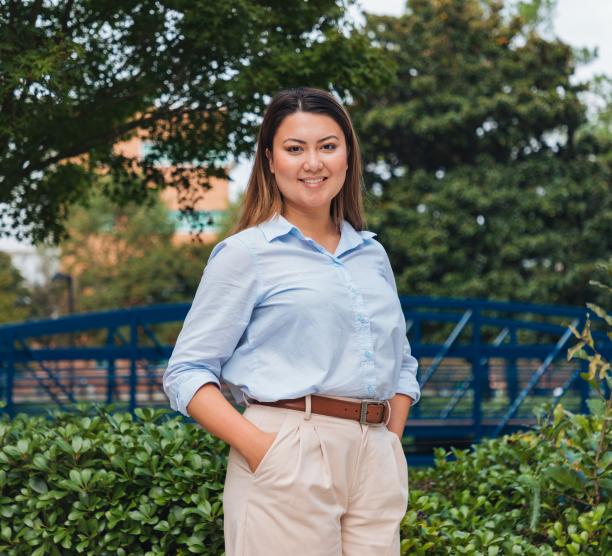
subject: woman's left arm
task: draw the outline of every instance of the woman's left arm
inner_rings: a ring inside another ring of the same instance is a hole
[[[391,407],[391,415],[387,426],[390,431],[396,434],[401,440],[404,429],[409,413],[410,408],[414,400],[409,396],[405,394],[401,394],[397,393],[390,401]]]
[[[390,399],[391,409],[391,415],[387,427],[401,439],[408,415],[411,406],[419,402],[421,391],[419,383],[417,379],[418,361],[411,353],[411,347],[408,338],[404,336],[401,355],[401,366],[399,376],[399,383],[395,395]],[[393,289],[394,294],[398,296],[397,286],[389,258],[383,246],[379,244],[382,249],[382,257],[383,269],[386,279]],[[398,310],[401,311],[401,305],[398,299]]]
[[[400,378],[396,394],[390,399],[391,409],[391,415],[387,426],[390,430],[398,435],[401,440],[406,422],[409,413],[410,407],[418,402],[420,398],[420,387],[416,377],[418,366],[418,362],[416,358],[412,356],[409,342],[406,337],[404,341],[402,361],[400,372]]]

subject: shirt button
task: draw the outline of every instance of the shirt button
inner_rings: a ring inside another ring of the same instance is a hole
[[[368,350],[364,352],[364,354],[367,359],[371,359],[373,354],[371,351]]]

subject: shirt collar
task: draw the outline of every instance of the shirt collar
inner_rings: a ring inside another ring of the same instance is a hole
[[[293,231],[304,239],[304,237],[299,228],[290,222],[279,213],[277,213],[265,222],[259,224],[258,226],[262,231],[267,241],[270,242],[276,238],[289,233]],[[341,238],[337,249],[338,255],[357,246],[366,240],[377,235],[376,233],[366,230],[357,232],[350,223],[345,219],[343,219],[341,231]]]

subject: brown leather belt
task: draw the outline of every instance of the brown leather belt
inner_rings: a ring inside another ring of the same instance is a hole
[[[387,419],[389,410],[387,401],[381,400],[357,400],[353,402],[330,398],[323,396],[318,396],[313,394],[311,397],[311,412],[324,415],[349,419],[358,421],[363,424],[383,424]],[[298,410],[305,411],[306,407],[306,401],[305,397],[294,399],[286,399],[270,402],[264,402],[253,399],[251,403]]]

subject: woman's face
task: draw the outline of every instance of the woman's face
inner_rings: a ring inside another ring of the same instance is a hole
[[[315,213],[329,214],[332,199],[339,193],[344,183],[348,166],[348,159],[346,141],[341,128],[334,119],[326,115],[304,112],[296,112],[284,118],[273,138],[272,153],[266,148],[266,153],[270,166],[282,195],[285,208],[288,212]]]

